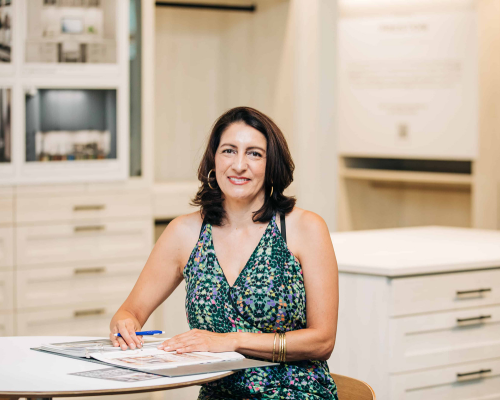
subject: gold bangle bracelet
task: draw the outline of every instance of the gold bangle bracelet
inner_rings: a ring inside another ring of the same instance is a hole
[[[283,333],[283,338],[284,344],[283,355],[282,362],[286,362],[286,333]]]
[[[280,338],[279,355],[279,360],[278,360],[280,363],[283,362],[284,340],[284,333],[280,333]]]
[[[275,354],[276,346],[277,334],[279,333],[275,332],[273,344],[272,363],[273,362],[275,362]]]

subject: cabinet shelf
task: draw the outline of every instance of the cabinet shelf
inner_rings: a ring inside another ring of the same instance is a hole
[[[340,177],[347,179],[393,182],[424,183],[443,185],[466,186],[472,186],[473,180],[473,176],[470,174],[448,173],[423,172],[403,171],[380,170],[356,168],[351,168],[341,167],[340,172]]]

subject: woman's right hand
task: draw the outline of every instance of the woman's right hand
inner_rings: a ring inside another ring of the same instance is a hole
[[[114,347],[120,346],[122,350],[142,348],[142,336],[136,336],[135,332],[141,330],[141,327],[137,320],[130,318],[126,318],[111,322],[111,329],[110,338]],[[116,333],[120,333],[121,337],[114,336]]]

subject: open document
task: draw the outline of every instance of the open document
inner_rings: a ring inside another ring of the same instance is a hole
[[[132,350],[122,350],[118,347],[113,347],[109,339],[91,339],[93,340],[45,344],[33,350],[51,353],[115,367],[162,376],[170,377],[201,374],[216,372],[241,370],[242,369],[275,366],[279,364],[265,361],[246,358],[237,352],[222,352],[218,353],[206,352],[195,352],[179,354],[175,352],[168,352],[164,350],[157,349],[158,345],[166,339],[145,340],[143,348]]]
[[[207,352],[197,352],[178,354],[174,352],[168,352],[154,348],[145,348],[138,350],[129,350],[121,352],[104,352],[90,353],[91,357],[108,364],[123,367],[145,370],[150,370],[170,368],[175,368],[181,366],[212,363],[224,361],[236,361],[246,359],[241,354],[234,352],[211,353]]]

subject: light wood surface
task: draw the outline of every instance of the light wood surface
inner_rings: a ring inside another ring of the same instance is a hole
[[[45,343],[49,343],[90,339],[85,337],[9,337],[0,339],[0,344],[2,348],[2,363],[0,363],[0,397],[70,397],[138,393],[173,389],[206,383],[230,375],[231,371],[218,373],[172,378],[165,377],[139,382],[122,382],[99,379],[93,379],[71,375],[69,373],[107,368],[106,366],[34,351],[29,348]],[[30,379],[26,379],[29,375]]]
[[[337,386],[337,390],[339,399],[344,400],[376,400],[375,394],[372,388],[366,383],[362,381],[352,378],[331,373],[331,375],[335,382]]]

